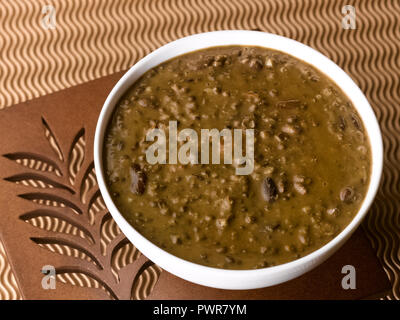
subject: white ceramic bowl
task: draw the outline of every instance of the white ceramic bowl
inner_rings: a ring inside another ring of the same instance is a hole
[[[307,272],[323,262],[335,252],[351,235],[359,225],[366,214],[373,200],[378,188],[382,172],[383,152],[381,133],[377,120],[369,103],[361,91],[349,76],[339,67],[325,56],[313,49],[299,42],[283,37],[262,32],[250,31],[217,31],[189,36],[169,43],[149,54],[134,65],[118,82],[112,90],[105,102],[98,120],[95,136],[94,147],[94,158],[98,184],[106,205],[115,221],[126,236],[144,255],[167,271],[189,281],[206,286],[225,289],[252,289],[275,285],[290,280]],[[347,227],[331,241],[319,249],[299,259],[285,264],[261,269],[249,270],[229,270],[207,267],[181,259],[163,250],[148,240],[135,230],[125,219],[114,204],[106,187],[102,159],[104,134],[113,111],[120,98],[133,83],[147,71],[165,61],[182,54],[204,48],[224,45],[248,45],[259,46],[278,50],[287,53],[308,63],[327,75],[339,86],[352,102],[361,117],[369,136],[372,150],[372,171],[369,188],[366,196],[358,213]]]

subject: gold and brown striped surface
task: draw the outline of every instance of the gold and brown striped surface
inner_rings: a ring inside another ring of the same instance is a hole
[[[14,275],[12,272],[10,264],[8,262],[4,246],[0,241],[0,300],[20,300],[22,297]]]
[[[300,41],[320,51],[339,65],[355,80],[367,97],[377,114],[383,133],[385,152],[384,175],[378,196],[363,226],[393,286],[392,292],[385,297],[400,299],[400,175],[400,94],[399,90],[400,58],[399,54],[400,30],[397,25],[400,9],[400,0],[384,1],[366,0],[362,1],[284,0],[263,1],[231,0],[134,0],[130,1],[92,0],[39,0],[0,0],[0,108],[5,108],[21,102],[45,95],[126,69],[152,50],[172,40],[195,33],[226,29],[256,29],[281,35]],[[15,278],[7,261],[4,247],[0,245],[0,299],[21,298]],[[342,29],[342,8],[346,4],[356,8],[356,29]],[[44,29],[40,21],[49,13],[42,13],[43,7],[49,5],[55,7],[55,29]],[[79,167],[79,158],[72,162]],[[45,226],[46,221],[35,221]],[[152,283],[150,275],[145,281]]]

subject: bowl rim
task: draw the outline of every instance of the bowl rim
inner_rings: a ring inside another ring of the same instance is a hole
[[[167,43],[144,57],[131,67],[121,78],[113,88],[106,99],[99,115],[94,138],[94,165],[100,191],[110,213],[123,233],[144,255],[162,268],[186,280],[211,287],[227,289],[249,289],[265,287],[265,282],[255,280],[267,277],[272,277],[286,271],[298,274],[294,276],[288,276],[286,280],[273,283],[274,284],[285,282],[310,270],[327,259],[346,241],[359,225],[369,209],[378,190],[382,173],[383,163],[383,146],[381,132],[374,112],[365,96],[349,75],[323,54],[308,46],[292,39],[265,32],[241,30],[226,30],[195,34]],[[372,154],[371,174],[367,193],[360,208],[349,224],[337,235],[323,246],[301,258],[279,265],[258,269],[235,270],[211,267],[184,260],[162,249],[143,236],[127,222],[114,204],[106,186],[103,168],[103,150],[104,134],[116,104],[129,87],[145,72],[157,65],[181,54],[211,47],[224,45],[239,45],[258,46],[280,51],[299,59],[309,64],[330,78],[348,97],[361,117],[370,142]],[[226,284],[210,279],[218,277],[227,278],[250,279],[249,285]],[[196,274],[203,275],[213,275],[208,279],[196,279]],[[344,82],[339,83],[334,79],[340,79]]]

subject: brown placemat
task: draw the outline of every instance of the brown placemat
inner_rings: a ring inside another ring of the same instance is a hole
[[[400,69],[398,46],[400,39],[400,30],[397,26],[400,5],[398,1],[351,0],[334,1],[312,0],[308,1],[294,0],[247,1],[241,0],[177,0],[165,1],[143,0],[130,1],[68,0],[41,0],[33,2],[29,0],[0,1],[0,44],[0,108],[41,96],[125,69],[152,50],[169,41],[187,35],[200,32],[225,29],[257,29],[286,36],[305,43],[327,55],[355,79],[371,103],[380,121],[384,139],[385,155],[384,174],[381,188],[370,214],[363,225],[367,235],[392,284],[392,291],[386,298],[400,298],[400,238],[400,221],[399,216],[400,196],[399,182],[400,156],[400,111],[399,77]],[[4,248],[0,244],[0,299],[21,297],[16,280],[11,270]],[[344,5],[353,5],[356,10],[356,29],[343,29],[341,23],[344,15],[342,9]],[[55,29],[44,29],[40,21],[50,13],[42,14],[42,8],[49,5],[54,7],[56,20]],[[19,133],[8,131],[3,140],[15,139]]]
[[[2,237],[23,297],[29,299],[91,298],[96,299],[111,297],[120,299],[141,298],[173,299],[361,299],[390,289],[390,285],[363,232],[359,230],[337,254],[315,270],[297,279],[275,287],[256,290],[240,291],[218,290],[192,284],[163,271],[142,255],[125,238],[118,228],[105,207],[98,190],[93,167],[93,136],[99,112],[108,93],[122,74],[119,73],[27,102],[3,112],[0,121],[0,136],[10,138],[0,145],[0,221]],[[343,290],[341,283],[344,276],[341,272],[344,265],[353,265],[356,271],[356,290]],[[56,290],[45,290],[42,285],[43,275],[41,271],[44,266],[54,266],[57,280]],[[12,138],[10,132],[19,133]]]

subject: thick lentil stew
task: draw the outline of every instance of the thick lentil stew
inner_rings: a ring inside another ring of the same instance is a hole
[[[227,46],[210,48],[186,54],[163,63],[144,74],[126,93],[116,107],[106,133],[104,148],[104,161],[107,185],[114,202],[126,219],[145,237],[160,247],[177,256],[193,262],[209,266],[232,269],[262,268],[292,261],[322,247],[348,225],[359,209],[368,189],[371,166],[371,151],[367,134],[358,114],[350,101],[332,80],[308,64],[284,53],[260,47]],[[163,129],[168,134],[169,121],[177,121],[178,130],[190,128],[200,133],[200,129],[254,129],[254,169],[250,175],[237,175],[233,164],[149,164],[146,160],[146,150],[154,141],[146,141],[146,133],[153,128]]]

